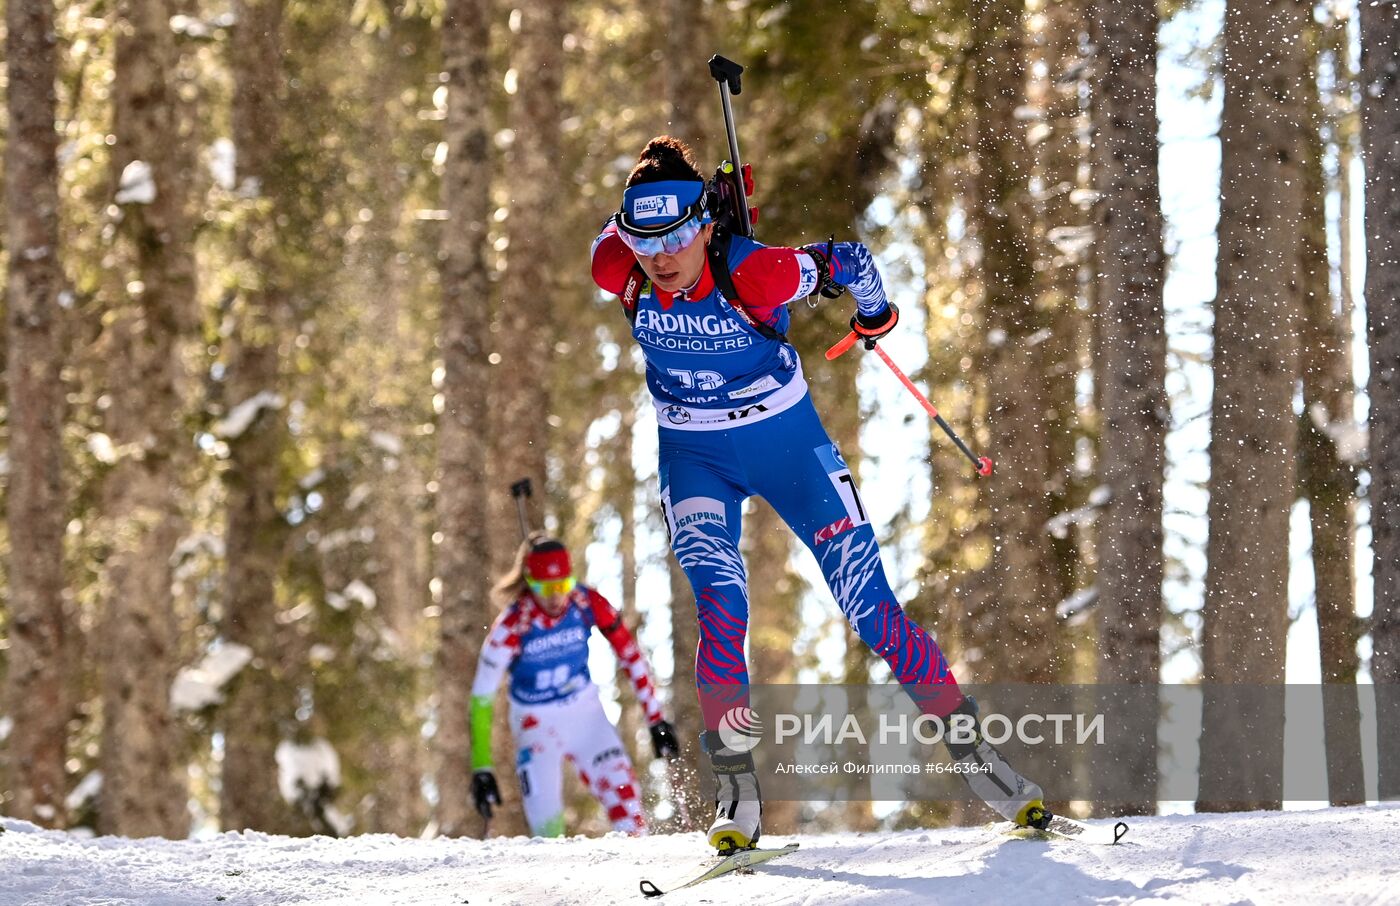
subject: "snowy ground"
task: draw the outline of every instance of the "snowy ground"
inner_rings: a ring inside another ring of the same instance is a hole
[[[980,827],[887,834],[802,836],[800,852],[741,876],[729,876],[665,896],[664,904],[929,904],[1185,902],[1207,904],[1280,903],[1400,903],[1400,804],[1380,807],[1279,813],[1175,816],[1135,820],[1129,838],[1115,848],[1017,839]],[[652,838],[440,840],[425,841],[382,836],[298,839],[231,833],[200,842],[93,838],[43,831],[21,821],[0,818],[0,906],[82,906],[222,904],[325,904],[441,906],[641,903],[637,882],[644,877],[664,886],[707,864],[699,834]]]

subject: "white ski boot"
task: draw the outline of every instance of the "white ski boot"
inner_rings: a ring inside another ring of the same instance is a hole
[[[978,707],[974,699],[967,697],[947,718],[944,741],[954,760],[966,767],[961,775],[973,792],[1002,817],[1021,827],[1046,828],[1051,817],[1043,803],[1043,793],[1040,787],[1011,768],[999,751],[984,739],[978,719]]]
[[[762,809],[761,796],[751,753],[737,752],[725,747],[715,731],[704,733],[705,748],[709,756],[716,783],[716,817],[708,832],[708,841],[722,857],[738,851],[755,848],[761,836],[761,821]]]

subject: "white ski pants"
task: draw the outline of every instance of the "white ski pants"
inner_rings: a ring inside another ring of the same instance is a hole
[[[646,831],[637,781],[631,763],[612,723],[606,717],[595,686],[591,685],[566,700],[540,705],[511,704],[510,721],[517,749],[517,772],[524,799],[524,810],[533,835],[548,837],[564,835],[563,794],[563,762],[571,762],[581,781],[604,808],[614,830],[634,835],[644,835]]]

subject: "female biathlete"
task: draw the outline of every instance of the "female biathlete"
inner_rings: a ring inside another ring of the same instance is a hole
[[[628,673],[647,720],[656,757],[673,757],[679,752],[675,736],[657,701],[646,662],[631,633],[611,604],[594,589],[576,582],[569,553],[559,541],[536,534],[523,545],[514,568],[495,586],[498,595],[507,605],[491,629],[479,659],[471,696],[473,796],[478,811],[488,820],[501,799],[492,764],[493,701],[504,674],[510,674],[510,722],[517,751],[517,771],[527,820],[535,836],[554,837],[563,835],[562,762],[571,761],[580,778],[604,808],[615,830],[635,835],[647,833],[633,766],[602,706],[587,666],[589,633],[596,628],[609,643]]]
[[[649,142],[627,180],[622,205],[592,244],[592,277],[599,287],[621,297],[646,361],[646,378],[659,421],[659,489],[675,554],[695,591],[699,629],[696,675],[705,729],[704,742],[720,793],[709,840],[721,853],[755,846],[761,834],[761,802],[751,754],[726,748],[718,732],[720,719],[748,683],[744,646],[750,599],[739,549],[741,504],[754,493],[765,498],[814,554],[836,601],[861,639],[883,658],[924,713],[975,727],[976,705],[962,694],[937,643],[905,615],[887,581],[872,528],[847,465],[825,431],[809,397],[798,353],[784,335],[790,321],[787,305],[831,283],[848,288],[857,304],[851,330],[872,343],[896,326],[899,311],[888,302],[871,255],[860,242],[825,243],[799,248],[766,247],[739,235],[729,237],[725,262],[734,293],[723,293],[707,255],[715,230],[703,179],[686,144],[665,135]],[[973,769],[960,775],[1000,814],[1020,825],[1046,822],[1040,787],[1018,775],[977,731],[945,740],[954,758]]]

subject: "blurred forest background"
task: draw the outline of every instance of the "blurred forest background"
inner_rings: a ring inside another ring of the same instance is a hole
[[[742,149],[757,172],[758,238],[772,245],[857,237],[874,247],[907,321],[890,341],[938,406],[999,469],[981,482],[872,359],[818,355],[845,332],[846,303],[795,307],[792,332],[829,431],[857,463],[908,610],[942,639],[960,674],[982,682],[1284,682],[1291,623],[1315,619],[1311,677],[1400,690],[1400,21],[1396,2],[1267,0],[539,0],[516,7],[484,0],[5,0],[5,317],[0,618],[0,812],[50,826],[172,838],[215,828],[291,833],[480,834],[469,800],[467,700],[477,649],[495,612],[486,594],[520,540],[508,485],[534,478],[533,520],[563,536],[590,578],[639,625],[685,747],[696,741],[693,600],[666,550],[656,495],[653,424],[626,318],[590,283],[586,251],[645,140],[668,131],[692,142],[708,167],[728,152],[708,56],[720,52],[748,66],[736,108]],[[754,681],[872,682],[887,678],[845,626],[774,513],[756,501],[744,531],[755,598],[750,640]],[[595,670],[640,761],[659,829],[690,827],[705,811],[692,776],[652,764],[629,692],[617,695],[606,658]],[[945,806],[771,803],[767,824],[874,828],[948,819]],[[1356,695],[1326,716],[1332,802],[1363,801]],[[500,772],[508,803],[492,832],[523,831],[513,777]],[[1224,777],[1242,768],[1206,741],[1201,770]],[[587,796],[575,797],[570,829],[604,829]],[[1384,751],[1400,752],[1400,713],[1378,719]],[[1381,762],[1380,797],[1400,795],[1400,760]],[[1192,135],[1172,134],[1167,114],[1186,107]],[[502,727],[497,765],[513,764]],[[1205,202],[1172,207],[1188,188]]]

